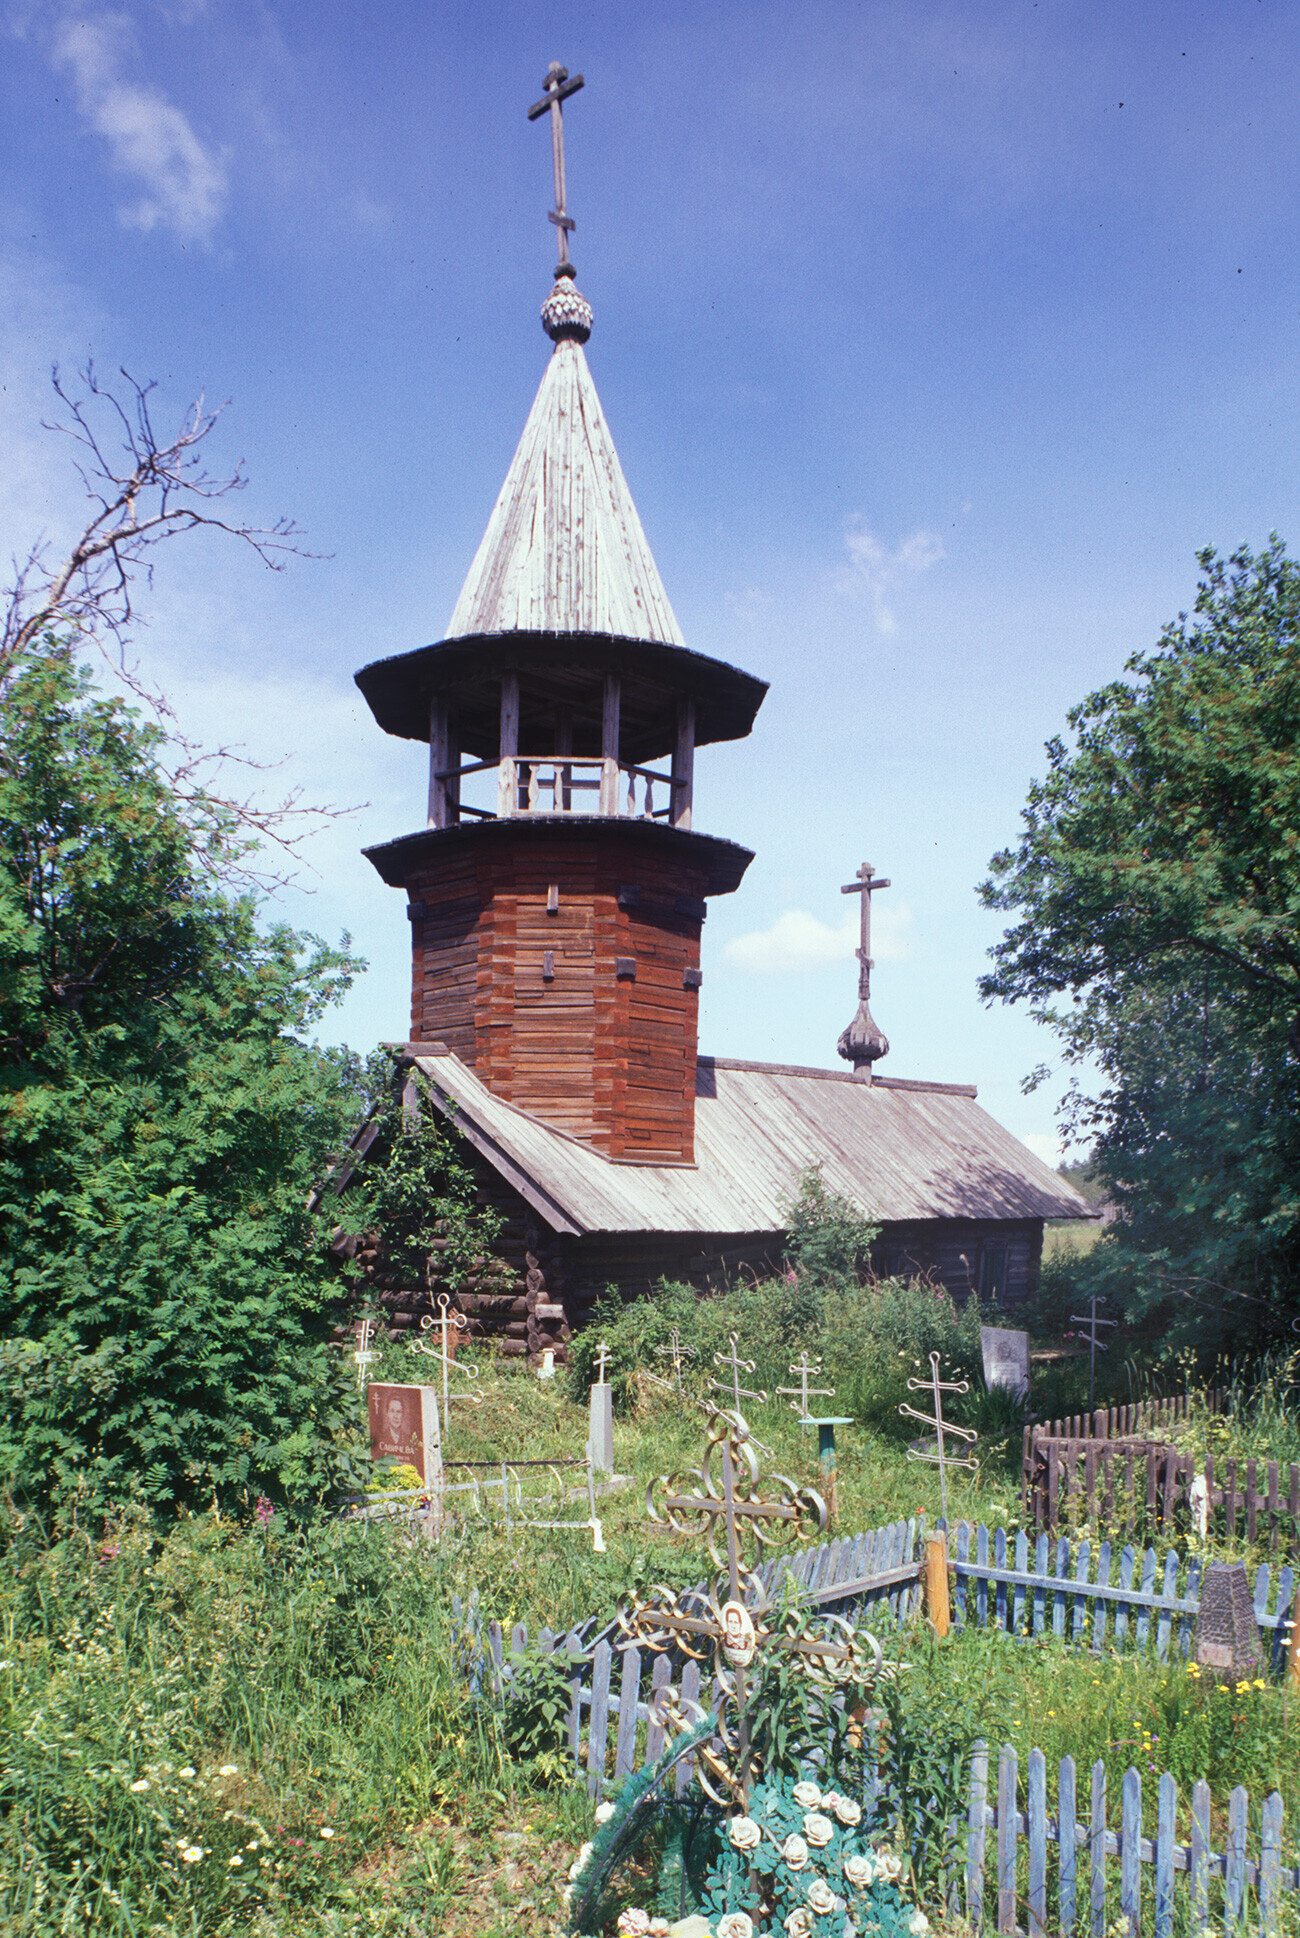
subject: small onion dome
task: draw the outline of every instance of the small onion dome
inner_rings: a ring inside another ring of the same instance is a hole
[[[838,1055],[853,1064],[856,1073],[864,1064],[869,1072],[873,1063],[888,1053],[889,1042],[872,1018],[867,1002],[864,997],[853,1021],[841,1035],[837,1044]]]
[[[572,340],[582,344],[590,337],[593,321],[593,310],[569,277],[557,281],[541,308],[541,318],[545,331],[553,341]]]

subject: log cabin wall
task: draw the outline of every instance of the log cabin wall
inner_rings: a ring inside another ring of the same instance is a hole
[[[1014,1307],[1037,1292],[1042,1252],[1043,1224],[1042,1219],[969,1221],[953,1219],[883,1225],[872,1249],[872,1267],[880,1277],[925,1277],[943,1285],[960,1304],[974,1292],[983,1304]]]
[[[443,1041],[499,1095],[620,1161],[692,1163],[700,946],[707,873],[683,868],[680,855],[660,860],[607,824],[588,842],[562,836],[460,845],[432,870],[416,870],[406,881],[412,933],[412,1041]]]

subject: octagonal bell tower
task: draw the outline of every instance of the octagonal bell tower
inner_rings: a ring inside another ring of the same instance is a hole
[[[767,684],[686,647],[632,502],[583,352],[593,321],[568,256],[561,101],[583,83],[553,64],[534,114],[551,113],[559,260],[541,318],[554,349],[503,487],[441,643],[366,665],[355,679],[384,731],[430,744],[427,826],[365,851],[385,882],[406,892],[412,939],[411,1041],[446,1043],[494,1092],[622,1162],[692,1163],[701,927],[708,897],[736,889],[752,853],[692,827],[693,765],[697,746],[748,734]]]

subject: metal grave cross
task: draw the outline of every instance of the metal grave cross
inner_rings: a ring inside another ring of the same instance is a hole
[[[1070,1315],[1071,1323],[1085,1325],[1088,1329],[1082,1336],[1089,1345],[1089,1412],[1093,1411],[1095,1380],[1095,1359],[1098,1351],[1107,1351],[1109,1343],[1099,1336],[1098,1327],[1105,1326],[1115,1327],[1119,1321],[1099,1316],[1098,1303],[1104,1303],[1095,1292],[1090,1297],[1090,1315]]]
[[[567,213],[563,129],[562,102],[584,86],[584,76],[570,77],[566,68],[553,60],[543,83],[544,95],[528,109],[528,118],[532,121],[549,112],[551,119],[556,208],[548,216],[557,229],[558,260],[555,274],[572,276],[574,272],[568,254],[567,235],[576,226]]]
[[[440,1324],[442,1337],[441,1350],[418,1341],[412,1341],[412,1349],[440,1361],[442,1371],[443,1428],[444,1439],[449,1439],[449,1399],[454,1398],[475,1405],[482,1404],[482,1394],[474,1390],[449,1393],[448,1376],[450,1370],[459,1371],[474,1383],[479,1379],[478,1369],[458,1363],[450,1349],[452,1334],[468,1330],[468,1320],[460,1313],[450,1313],[448,1294],[439,1294],[440,1319],[435,1321],[429,1314],[420,1321],[423,1330]]]
[[[778,1609],[744,1556],[750,1538],[760,1552],[783,1531],[802,1539],[826,1529],[826,1507],[815,1492],[777,1475],[781,1498],[765,1499],[759,1488],[759,1463],[747,1428],[738,1415],[714,1408],[709,1424],[707,1449],[700,1470],[661,1476],[647,1490],[647,1511],[654,1525],[704,1536],[707,1552],[721,1572],[711,1588],[678,1593],[660,1584],[624,1597],[617,1608],[624,1648],[674,1649],[699,1662],[711,1654],[722,1701],[717,1737],[697,1754],[696,1776],[708,1795],[725,1806],[745,1802],[756,1771],[747,1716],[746,1671],[760,1649],[777,1648],[792,1655],[800,1673],[823,1684],[874,1679],[883,1658],[874,1638],[838,1619]],[[691,1726],[673,1692],[665,1690],[662,1720],[675,1731]],[[812,1633],[809,1622],[819,1618],[831,1633]]]
[[[931,1373],[928,1379],[907,1379],[908,1389],[914,1391],[928,1390],[932,1394],[933,1413],[927,1416],[906,1403],[900,1403],[898,1410],[900,1415],[920,1421],[935,1436],[936,1450],[907,1448],[907,1458],[939,1465],[942,1516],[946,1524],[948,1517],[946,1479],[948,1467],[978,1472],[979,1459],[949,1456],[945,1448],[945,1435],[951,1436],[965,1446],[972,1446],[978,1438],[977,1432],[944,1420],[942,1412],[942,1393],[947,1392],[964,1393],[969,1391],[969,1380],[944,1382],[939,1378],[940,1355],[936,1350],[929,1354]]]
[[[681,1342],[679,1327],[673,1326],[670,1330],[668,1345],[655,1348],[655,1355],[669,1359],[672,1369],[672,1380],[667,1380],[650,1373],[646,1376],[654,1383],[679,1394],[682,1390],[681,1368],[689,1360],[698,1356],[698,1348]]]
[[[369,1375],[367,1369],[379,1356],[372,1347],[373,1324],[370,1318],[366,1316],[361,1322],[355,1359],[358,1370],[358,1387],[363,1399]]]
[[[822,1375],[822,1365],[820,1360],[810,1360],[805,1348],[797,1362],[790,1365],[789,1372],[800,1379],[799,1387],[786,1388],[778,1386],[775,1390],[777,1395],[797,1395],[798,1399],[790,1398],[791,1409],[797,1412],[802,1429],[812,1423],[808,1403],[810,1397],[834,1397],[835,1388],[821,1389],[809,1385],[809,1380]]]
[[[730,1378],[710,1377],[709,1388],[731,1394],[734,1412],[739,1416],[742,1412],[740,1401],[746,1397],[764,1405],[769,1395],[763,1390],[744,1389],[739,1383],[740,1373],[753,1373],[756,1369],[756,1362],[741,1358],[738,1353],[738,1333],[733,1331],[728,1334],[730,1349],[728,1354],[714,1352],[714,1363],[725,1372],[730,1372]]]

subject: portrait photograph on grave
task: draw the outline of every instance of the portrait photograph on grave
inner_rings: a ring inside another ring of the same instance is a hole
[[[371,1460],[391,1459],[405,1462],[416,1471],[422,1484],[430,1484],[433,1477],[429,1469],[440,1466],[441,1448],[435,1389],[424,1386],[375,1383],[368,1390]]]

